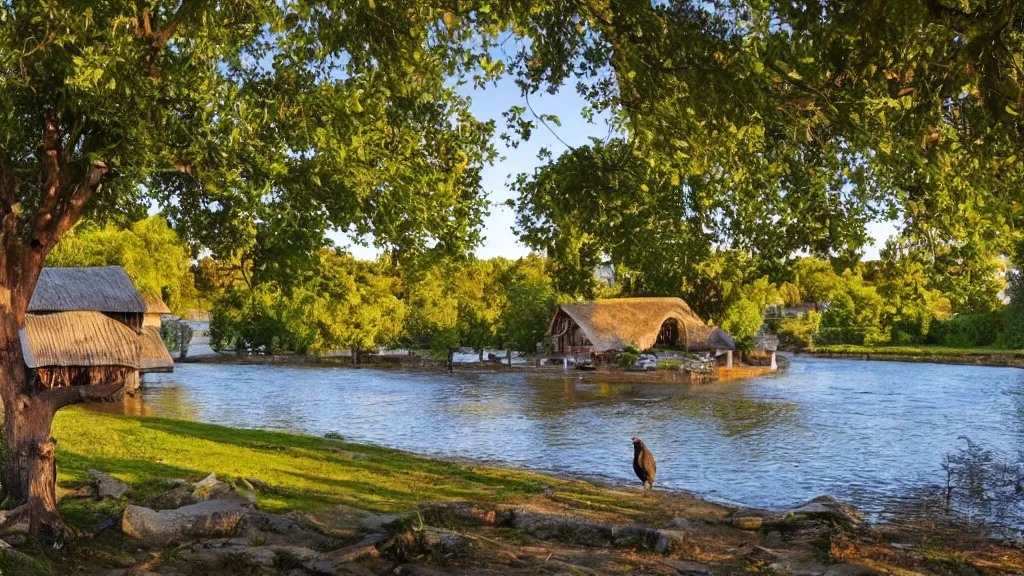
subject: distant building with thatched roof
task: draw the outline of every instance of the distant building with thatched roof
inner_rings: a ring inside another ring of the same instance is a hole
[[[146,308],[142,323],[144,327],[154,327],[158,329],[162,326],[162,317],[171,313],[169,307],[160,299],[146,294],[144,297]]]
[[[120,266],[91,268],[43,268],[28,308],[25,325],[21,334],[25,364],[31,369],[41,386],[64,386],[115,382],[120,378],[130,392],[138,387],[140,373],[173,370],[173,360],[160,338],[159,326],[146,325],[147,313],[167,308],[161,303],[147,303]]]
[[[735,350],[735,341],[722,329],[709,326],[693,312],[685,302],[678,298],[631,298],[609,299],[560,305],[550,324],[553,351],[557,355],[589,355],[621,350],[630,345],[643,350],[657,347],[683,350],[721,352]]]

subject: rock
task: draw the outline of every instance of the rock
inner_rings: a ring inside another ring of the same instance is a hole
[[[261,546],[233,545],[229,543],[221,545],[211,542],[201,542],[196,544],[182,553],[182,557],[186,562],[222,569],[226,566],[241,567],[273,568],[282,565],[294,565],[310,561],[318,557],[318,553],[307,548],[287,546]]]
[[[372,534],[359,542],[341,549],[319,555],[302,563],[304,568],[316,574],[324,574],[332,576],[347,573],[342,571],[344,567],[354,561],[363,558],[380,556],[377,546],[388,538],[382,534]]]
[[[199,501],[192,496],[192,488],[186,484],[179,484],[179,485],[163,493],[154,500],[154,506],[158,509],[176,509],[188,505],[197,503]]]
[[[769,548],[776,548],[784,546],[784,541],[781,532],[776,530],[767,533],[764,538],[764,545]]]
[[[423,548],[444,554],[455,553],[460,553],[470,546],[469,541],[455,532],[431,527],[426,527],[420,534]]]
[[[789,510],[783,514],[782,521],[789,521],[794,517],[800,517],[821,520],[832,521],[845,526],[858,526],[863,520],[859,513],[854,509],[844,505],[831,496],[822,496],[812,500],[807,503]]]
[[[662,529],[657,531],[658,536],[658,540],[654,549],[656,552],[665,554],[693,548],[690,532],[682,530],[676,530]]]
[[[620,548],[629,548],[647,550],[654,550],[658,548],[664,536],[657,530],[644,526],[634,526],[619,526],[613,527],[613,546]],[[666,544],[660,552],[667,548],[667,539]]]
[[[399,576],[448,576],[443,572],[438,570],[424,565],[416,564],[406,564],[396,567],[392,574]]]
[[[778,561],[784,557],[784,553],[761,546],[754,546],[752,550],[743,556],[749,561],[769,563],[773,563]]]
[[[874,569],[863,566],[844,564],[831,566],[824,574],[824,576],[880,576],[882,573]]]
[[[170,543],[181,542],[196,538],[224,537],[233,533],[245,513],[245,508],[235,501],[229,500],[213,500],[190,505],[174,510],[163,510],[158,512],[148,508],[132,505],[126,507],[122,516],[121,529],[125,534],[150,544],[163,546]]]
[[[337,548],[339,544],[337,539],[324,535],[308,524],[286,517],[253,510],[249,510],[245,513],[236,530],[236,534],[243,537],[247,542],[258,542],[280,546],[294,546],[314,549],[323,551]]]
[[[88,474],[92,479],[96,487],[96,493],[99,498],[107,497],[120,498],[129,490],[130,486],[126,483],[116,478],[107,475],[95,469],[89,469]]]
[[[711,573],[706,565],[701,563],[672,559],[666,559],[661,562],[666,565],[676,570],[678,574],[685,576],[710,576]]]
[[[191,495],[196,501],[211,500],[233,491],[232,487],[228,484],[217,479],[215,474],[212,473],[195,485],[192,491]]]
[[[198,551],[182,553],[182,557],[187,561],[213,567],[229,565],[237,567],[241,566],[258,567],[273,567],[277,561],[278,557],[274,550],[267,547],[233,546],[205,549]]]
[[[429,503],[420,506],[420,513],[425,523],[436,526],[449,526],[453,524],[468,522],[470,523],[495,524],[498,519],[497,511],[480,508],[475,503],[467,501],[448,502]]]
[[[514,509],[511,514],[511,525],[542,540],[553,539],[572,544],[577,544],[587,546],[598,546],[614,541],[613,528],[609,525],[586,521],[578,521],[568,517],[540,514],[521,509]]]
[[[737,528],[743,530],[755,531],[760,529],[764,523],[764,519],[756,516],[747,516],[743,517],[731,518],[731,524]]]
[[[344,564],[339,566],[335,576],[377,576],[377,574],[369,569],[355,562]]]
[[[371,514],[364,517],[359,520],[359,528],[364,531],[374,533],[385,532],[387,526],[397,521],[399,517],[397,515],[383,514]]]

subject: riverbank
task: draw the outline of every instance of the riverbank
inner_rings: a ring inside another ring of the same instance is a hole
[[[914,523],[868,526],[859,523],[854,512],[826,499],[788,513],[737,509],[705,501],[684,493],[659,491],[647,496],[638,490],[528,472],[426,458],[403,452],[326,438],[230,428],[174,420],[112,416],[74,407],[59,414],[53,430],[58,443],[60,509],[73,527],[96,537],[81,540],[72,550],[55,552],[7,535],[21,550],[4,552],[0,570],[5,574],[185,575],[190,574],[423,574],[598,574],[643,572],[653,574],[746,574],[763,572],[845,575],[900,571],[907,573],[1019,573],[1024,567],[1022,552],[986,541],[979,531],[935,523]],[[230,534],[149,545],[118,530],[126,506],[167,507],[168,494],[179,493],[210,474],[252,497],[256,509],[240,512]],[[128,483],[128,491],[120,498],[94,499],[89,489],[91,468]]]
[[[954,348],[939,346],[875,346],[836,345],[819,347],[811,351],[800,352],[802,354],[822,358],[880,361],[913,362],[986,366],[1024,368],[1024,351],[986,348]]]

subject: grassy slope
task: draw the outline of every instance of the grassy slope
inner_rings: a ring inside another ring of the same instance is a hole
[[[394,450],[294,434],[239,429],[167,419],[112,416],[77,407],[58,412],[53,432],[58,441],[58,492],[86,483],[90,467],[120,478],[132,485],[131,501],[143,502],[168,488],[167,479],[199,480],[214,471],[221,479],[256,478],[273,486],[273,491],[258,494],[260,508],[268,511],[315,510],[342,504],[377,512],[407,511],[424,501],[455,500],[510,502],[536,495],[551,486],[569,498],[578,499],[596,512],[608,511],[635,520],[655,520],[663,514],[652,503],[638,502],[585,482],[558,479],[526,471],[478,467],[422,457]],[[100,510],[90,499],[66,499],[61,502],[62,511],[71,523],[87,530],[104,516],[115,516],[119,510]],[[630,465],[627,452],[623,466]]]

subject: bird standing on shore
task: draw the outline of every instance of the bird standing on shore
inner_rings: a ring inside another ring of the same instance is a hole
[[[653,456],[641,440],[634,436],[632,439],[634,449],[633,464],[633,469],[637,476],[643,483],[645,489],[653,490],[656,472],[656,464]]]

